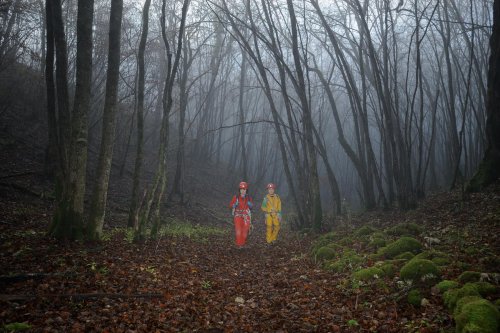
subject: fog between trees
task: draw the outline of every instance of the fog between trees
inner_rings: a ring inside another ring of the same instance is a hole
[[[483,0],[397,1],[380,0],[302,1],[288,0],[138,1],[64,0],[31,1],[11,0],[0,5],[0,75],[18,65],[44,76],[48,126],[48,167],[55,171],[59,206],[52,233],[78,238],[85,220],[91,220],[88,237],[98,239],[102,225],[112,158],[124,173],[128,164],[134,179],[128,225],[136,227],[139,239],[147,220],[159,224],[161,204],[168,199],[184,202],[191,178],[186,177],[187,164],[206,164],[227,170],[230,175],[225,181],[235,184],[243,178],[257,188],[272,180],[294,214],[296,226],[320,228],[326,214],[340,214],[343,209],[367,209],[396,206],[405,209],[415,207],[417,200],[432,191],[462,186],[477,170],[486,149],[486,101],[491,29],[493,22],[492,2]],[[100,156],[97,171],[87,170],[87,151]],[[84,210],[84,193],[93,193],[91,213]],[[85,187],[89,171],[97,181],[91,188]],[[146,175],[146,166],[155,171]]]

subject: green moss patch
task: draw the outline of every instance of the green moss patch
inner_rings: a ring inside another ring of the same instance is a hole
[[[410,260],[416,256],[411,252],[406,252],[402,253],[394,257],[395,259],[399,259]]]
[[[378,267],[383,271],[385,276],[390,277],[394,277],[397,270],[396,266],[394,264],[390,263],[384,263]]]
[[[423,230],[424,229],[420,226],[414,223],[402,223],[392,227],[387,230],[386,231],[387,234],[395,236],[417,236],[421,234]]]
[[[440,293],[443,293],[451,289],[455,289],[459,287],[459,283],[455,281],[449,280],[444,280],[440,282],[436,285],[436,287]]]
[[[353,273],[352,276],[354,279],[362,281],[367,281],[373,279],[380,278],[384,276],[384,272],[379,268],[375,267],[369,267],[371,268],[367,268],[359,270]]]
[[[458,277],[458,281],[459,281],[464,284],[470,282],[477,282],[480,280],[481,274],[480,272],[472,271],[465,271]]]
[[[407,297],[408,303],[413,305],[416,306],[420,306],[421,304],[422,298],[423,298],[420,291],[418,289],[414,289],[409,292]]]
[[[354,233],[357,236],[362,236],[369,235],[375,232],[376,230],[374,227],[367,225],[364,226],[356,230]]]
[[[432,261],[425,259],[412,259],[402,267],[400,271],[400,275],[403,280],[410,280],[416,283],[420,282],[425,283],[430,283],[437,280],[440,276],[440,272],[437,266]]]
[[[322,247],[316,251],[315,258],[316,261],[319,262],[327,260],[331,260],[337,257],[339,251],[335,249],[328,246],[324,246]]]
[[[474,332],[489,333],[497,333],[500,327],[500,314],[497,308],[490,302],[484,299],[480,299],[470,298],[468,302],[465,303],[455,317],[456,327],[456,332],[461,333],[470,333]]]
[[[352,251],[345,251],[342,255],[338,260],[332,260],[324,262],[323,268],[328,271],[340,273],[355,270],[361,267],[361,265],[364,261],[363,258]]]
[[[385,247],[380,249],[377,253],[382,256],[389,259],[393,258],[400,254],[407,252],[418,253],[422,248],[422,244],[417,240],[411,237],[401,237],[401,238],[389,244]]]
[[[450,264],[451,260],[450,262],[449,256],[445,253],[440,251],[433,250],[429,250],[418,254],[415,257],[415,259],[426,259],[430,260],[439,266],[444,266]]]
[[[469,296],[476,296],[478,297],[486,295],[490,292],[494,290],[490,287],[484,283],[467,283],[462,287],[458,289],[451,289],[445,292],[443,295],[444,302],[447,307],[454,310],[456,305],[461,298]]]

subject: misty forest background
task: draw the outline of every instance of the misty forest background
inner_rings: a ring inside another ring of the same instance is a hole
[[[464,186],[477,171],[488,147],[487,120],[488,75],[493,7],[492,0],[392,1],[388,0],[298,1],[235,1],[218,0],[196,1],[62,0],[34,1],[11,0],[0,2],[0,115],[3,144],[12,140],[24,142],[40,163],[39,176],[54,182],[45,194],[56,202],[50,233],[60,239],[100,239],[110,205],[122,209],[122,222],[135,229],[138,241],[156,233],[164,213],[179,206],[189,209],[203,204],[207,216],[224,209],[240,180],[249,181],[251,194],[260,202],[266,182],[277,182],[291,227],[322,230],[336,224],[340,213],[385,208],[413,209],[428,193]]]

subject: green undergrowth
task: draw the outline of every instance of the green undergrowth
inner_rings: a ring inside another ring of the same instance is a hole
[[[399,224],[385,229],[379,229],[369,224],[353,230],[332,232],[319,237],[311,248],[311,255],[322,268],[333,273],[348,273],[345,279],[358,289],[360,288],[368,292],[375,291],[378,284],[384,284],[390,290],[398,290],[392,295],[396,298],[416,307],[427,306],[433,303],[431,295],[441,294],[444,303],[452,315],[456,323],[456,333],[488,332],[498,332],[500,328],[500,302],[498,298],[500,277],[495,273],[483,273],[482,268],[489,267],[494,268],[486,271],[494,272],[500,257],[481,248],[471,248],[467,251],[482,258],[478,258],[479,267],[457,260],[455,252],[449,252],[449,237],[438,236],[437,241],[431,244],[428,235],[436,237],[432,230],[426,230],[426,234],[421,226],[411,222]],[[459,247],[463,247],[465,241],[461,237]],[[456,280],[450,280],[450,271],[453,276]],[[448,279],[441,281],[442,276]]]

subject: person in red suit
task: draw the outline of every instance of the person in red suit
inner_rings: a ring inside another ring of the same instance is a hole
[[[239,185],[239,195],[234,195],[231,201],[230,206],[234,220],[236,243],[236,245],[239,249],[245,245],[247,237],[251,224],[251,211],[253,207],[253,202],[252,198],[248,194],[248,184],[242,180]]]

